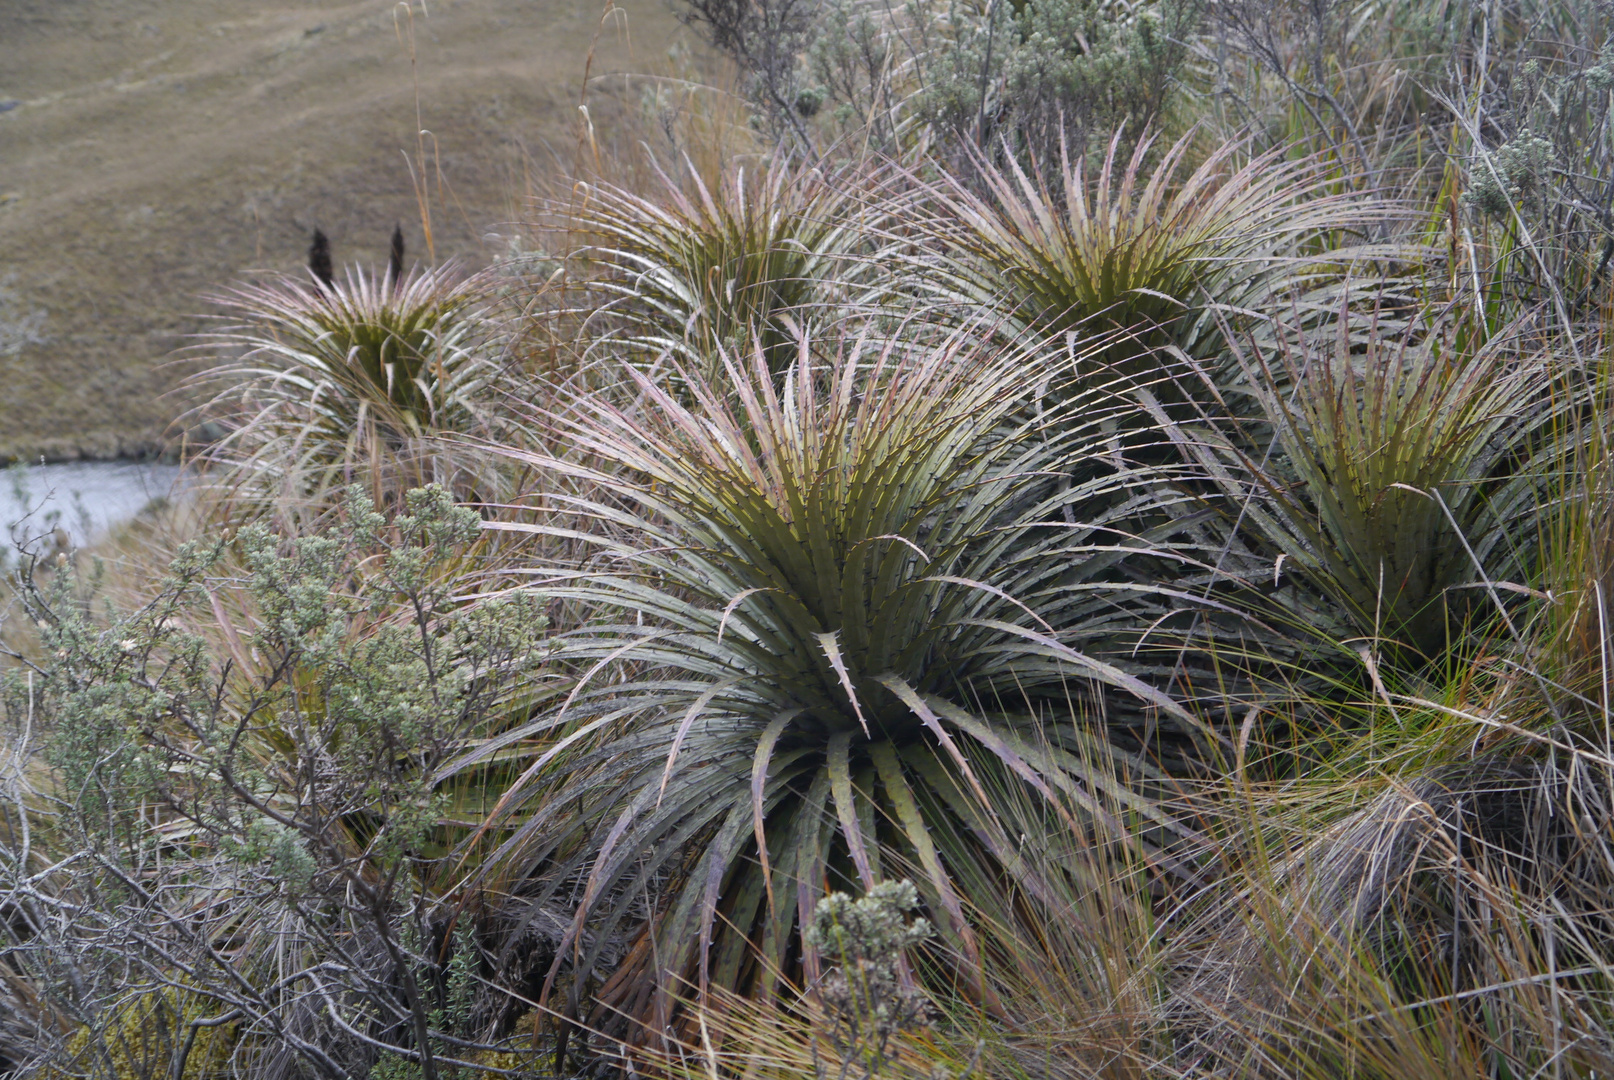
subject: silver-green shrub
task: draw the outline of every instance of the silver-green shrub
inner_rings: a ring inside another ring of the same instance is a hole
[[[429,1080],[496,1046],[478,1042],[468,974],[470,914],[443,902],[466,812],[499,777],[496,768],[445,782],[440,767],[470,744],[498,733],[546,662],[547,622],[534,596],[517,592],[481,605],[459,598],[481,519],[436,486],[410,491],[389,521],[354,487],[337,524],[320,535],[280,536],[260,525],[181,548],[156,596],[132,612],[98,602],[67,564],[44,586],[27,572],[13,578],[22,610],[39,631],[38,647],[12,653],[2,710],[14,740],[42,743],[34,793],[13,792],[0,838],[0,906],[32,913],[0,942],[1,959],[38,995],[33,1013],[64,1018],[95,1035],[129,993],[183,994],[202,1018],[227,1018],[239,1033],[233,1067],[252,1076],[362,1076],[380,1054],[405,1057]],[[45,1060],[65,1051],[95,1076],[111,1058],[70,1039],[58,1046],[43,1021],[33,1051]],[[50,863],[29,844],[49,823]]]
[[[805,945],[819,953],[830,969],[816,982],[816,996],[824,1014],[825,1035],[840,1061],[836,1076],[877,1077],[892,1058],[892,1039],[900,1033],[923,1027],[933,1019],[933,1008],[906,968],[906,952],[930,939],[934,931],[926,919],[910,917],[920,903],[914,883],[904,880],[879,882],[858,900],[839,892],[824,896],[815,909],[812,923],[803,935]],[[821,1079],[830,1072],[821,1061],[817,1072]]]

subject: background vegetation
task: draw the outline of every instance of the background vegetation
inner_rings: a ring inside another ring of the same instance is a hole
[[[640,149],[619,154],[585,121],[571,171],[534,205],[520,254],[479,276],[441,268],[265,280],[227,292],[232,322],[203,346],[221,443],[200,459],[193,516],[149,574],[104,581],[89,556],[26,549],[9,610],[1,889],[7,1067],[49,1076],[457,1077],[600,1074],[886,1077],[1590,1077],[1614,1071],[1614,721],[1610,717],[1612,220],[1609,11],[1589,3],[910,4],[694,1],[685,13],[738,68],[742,100],[669,78],[644,95]]]

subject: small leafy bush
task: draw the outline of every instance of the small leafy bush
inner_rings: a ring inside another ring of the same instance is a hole
[[[688,0],[689,20],[701,26],[714,46],[738,63],[757,111],[772,138],[812,158],[831,146],[870,146],[887,154],[923,147],[955,166],[969,168],[968,148],[1000,148],[1027,169],[1052,171],[1067,153],[1079,158],[1121,126],[1136,132],[1166,121],[1174,106],[1202,10],[1197,0],[1153,0],[1135,5],[1096,0],[1038,0],[976,4],[920,2],[898,8],[864,0],[774,0],[743,5],[724,0]]]
[[[800,78],[802,52],[810,47],[817,33],[821,7],[819,0],[690,0],[684,19],[700,28],[714,47],[735,61],[743,76],[748,99],[757,107],[758,118],[773,143],[793,140],[798,148],[807,149],[814,143],[805,121],[816,107],[815,100]]]
[[[1464,165],[1466,188],[1460,200],[1485,247],[1484,275],[1496,291],[1536,304],[1552,298],[1558,321],[1585,316],[1588,305],[1607,287],[1614,248],[1606,211],[1593,192],[1605,188],[1614,172],[1614,141],[1609,132],[1609,87],[1614,84],[1614,43],[1582,39],[1580,30],[1570,35],[1584,43],[1565,48],[1546,39],[1525,42],[1507,62],[1480,73],[1485,90],[1476,95],[1480,111],[1474,118],[1461,117],[1462,132],[1471,148]]]
[[[813,922],[802,939],[832,966],[817,982],[815,994],[827,1020],[825,1037],[840,1063],[836,1076],[878,1077],[893,1059],[891,1041],[898,1034],[922,1028],[934,1018],[934,1011],[906,966],[906,952],[930,939],[933,930],[924,918],[909,918],[920,902],[912,882],[881,881],[858,900],[839,892],[825,896],[814,911]],[[817,1071],[820,1078],[830,1074],[828,1063],[822,1063]]]
[[[447,855],[494,775],[462,773],[445,783],[438,766],[505,722],[515,686],[529,697],[546,654],[544,616],[524,593],[470,606],[456,596],[465,551],[480,531],[480,519],[436,487],[410,491],[390,522],[354,487],[337,529],[288,539],[254,524],[229,541],[194,542],[181,549],[161,590],[140,610],[93,619],[67,567],[43,590],[19,577],[25,611],[40,627],[44,654],[7,674],[4,704],[9,723],[44,731],[57,842],[77,852],[41,880],[14,873],[3,883],[7,905],[74,897],[71,915],[9,942],[9,959],[65,995],[51,1006],[92,1024],[133,983],[182,994],[207,1016],[233,1016],[241,1039],[236,1057],[256,1076],[290,1075],[297,1067],[332,1077],[366,1069],[379,1050],[402,1054],[436,1077],[434,1058],[500,1048],[473,1040],[465,979],[439,975],[453,918],[438,891],[453,874]]]
[[[914,111],[940,133],[943,156],[968,169],[965,148],[1002,149],[1008,158],[1028,170],[1052,174],[1067,158],[1079,161],[1117,130],[1143,131],[1168,124],[1203,6],[1195,0],[1155,0],[1134,5],[1098,0],[1028,0],[1009,4],[998,0],[973,17],[954,4],[945,23],[931,15],[933,24],[924,28],[937,42],[925,59],[922,86],[911,99]],[[939,5],[919,5],[917,12],[933,12]]]

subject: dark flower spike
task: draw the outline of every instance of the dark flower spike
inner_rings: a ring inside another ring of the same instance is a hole
[[[391,239],[388,272],[390,285],[396,288],[403,271],[403,262],[405,254],[405,241],[400,225],[396,224]]]
[[[321,229],[315,228],[308,254],[308,265],[310,272],[319,284],[327,291],[333,287],[333,263],[328,239]]]

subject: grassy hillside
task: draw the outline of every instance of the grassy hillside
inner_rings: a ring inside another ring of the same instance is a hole
[[[397,32],[402,10],[383,2],[271,4],[229,0],[20,0],[0,12],[0,163],[0,325],[0,380],[7,388],[0,410],[0,458],[139,455],[157,450],[181,402],[165,397],[184,369],[170,355],[201,327],[202,293],[260,270],[298,267],[316,225],[330,236],[338,261],[384,261],[393,224],[403,222],[412,258],[427,256],[416,197],[401,150],[417,158],[417,78],[420,122],[429,131],[435,253],[483,263],[501,251],[534,164],[547,169],[553,153],[570,161],[585,58],[599,28],[603,5],[589,0],[454,0],[415,6],[416,67]],[[683,32],[661,0],[630,0],[600,39],[593,74],[653,69]],[[619,102],[638,103],[639,88],[605,77],[591,90],[595,116],[606,122]]]

